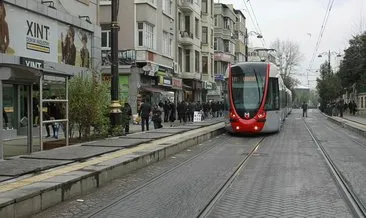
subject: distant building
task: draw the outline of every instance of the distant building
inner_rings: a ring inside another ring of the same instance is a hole
[[[248,49],[248,61],[264,61],[262,60],[268,61],[272,63],[278,64],[277,63],[275,55],[266,48],[260,47],[254,47]]]

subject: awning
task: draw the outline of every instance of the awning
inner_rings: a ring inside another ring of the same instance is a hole
[[[192,87],[187,85],[183,83],[182,87],[186,89],[192,89]]]
[[[149,92],[158,93],[162,93],[166,91],[163,90],[158,88],[147,86],[143,87],[141,87],[141,89]]]

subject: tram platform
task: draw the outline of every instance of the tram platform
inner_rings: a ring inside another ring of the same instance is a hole
[[[329,116],[325,114],[322,114],[327,117],[327,119],[337,124],[342,127],[352,131],[355,132],[356,132],[364,136],[366,136],[366,118],[363,117],[346,115],[342,117],[333,116]]]
[[[78,145],[54,149],[16,157],[9,160],[1,161],[0,168],[0,217],[20,217],[32,215],[68,199],[87,193],[126,173],[145,166],[192,146],[200,143],[221,134],[224,130],[223,118],[216,118],[199,122],[168,128],[164,128],[143,132],[139,132],[120,137],[110,138]]]

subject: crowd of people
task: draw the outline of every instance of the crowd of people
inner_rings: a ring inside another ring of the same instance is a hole
[[[179,120],[181,124],[187,122],[192,122],[194,118],[194,112],[196,111],[200,113],[203,120],[209,117],[222,117],[227,109],[226,105],[222,102],[218,101],[213,101],[201,103],[200,101],[194,102],[188,102],[184,101],[178,102],[176,107],[175,103],[168,100],[164,102],[160,100],[159,104],[151,105],[147,99],[141,102],[138,109],[138,117],[139,115],[142,131],[149,130],[149,125],[150,117],[155,129],[162,128],[164,123],[169,123],[166,125],[172,126],[175,120]]]

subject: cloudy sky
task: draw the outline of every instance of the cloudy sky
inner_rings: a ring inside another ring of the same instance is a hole
[[[304,57],[300,67],[298,69],[298,74],[305,75],[310,63],[320,31],[328,4],[330,0],[249,0],[255,13],[267,47],[277,38],[281,40],[285,40],[289,39],[299,44]],[[318,54],[329,50],[340,53],[348,46],[348,42],[351,37],[366,29],[365,21],[362,14],[366,11],[366,0],[335,0],[320,44]],[[247,0],[215,0],[218,2],[228,4],[234,4],[235,9],[242,9],[247,18],[247,26],[249,31],[255,30],[253,23],[249,16],[244,3],[244,1],[252,14],[251,7]],[[310,87],[315,87],[316,83],[314,80],[316,79],[315,71],[319,68],[320,64],[326,60],[326,56],[318,59],[317,54],[315,60],[311,68],[313,76],[309,77],[310,83]],[[250,38],[250,46],[262,46],[261,41],[252,36]],[[333,54],[332,59],[332,66],[338,66],[340,58]],[[307,85],[307,81],[306,76],[298,75],[302,85]]]

